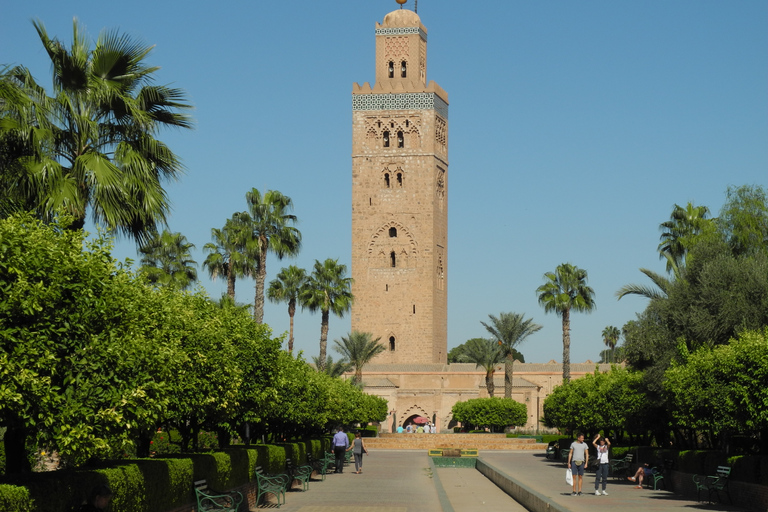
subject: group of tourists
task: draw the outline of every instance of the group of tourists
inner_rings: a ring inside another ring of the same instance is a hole
[[[399,425],[396,430],[397,433],[437,433],[437,429],[435,424],[429,422],[423,425],[417,425],[409,422],[405,427]]]

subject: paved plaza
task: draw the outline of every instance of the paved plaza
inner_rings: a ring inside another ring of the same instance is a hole
[[[365,457],[363,474],[354,474],[353,465],[346,466],[343,474],[329,474],[324,481],[312,481],[307,492],[293,491],[288,493],[286,503],[279,510],[289,512],[524,512],[524,508],[476,470],[463,468],[439,468],[433,470],[426,452],[419,450],[371,450],[371,454]],[[713,505],[682,499],[671,492],[635,489],[629,482],[609,479],[607,496],[594,496],[594,474],[590,473],[585,477],[582,497],[572,497],[564,478],[565,469],[562,463],[547,461],[542,454],[528,452],[484,451],[479,455],[487,464],[505,473],[514,480],[545,497],[551,504],[551,509],[571,512],[620,511],[647,512],[662,511],[677,512],[701,510],[714,511],[742,511],[733,506]]]

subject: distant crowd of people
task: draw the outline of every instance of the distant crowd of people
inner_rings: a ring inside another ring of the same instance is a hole
[[[412,423],[408,423],[405,427],[399,425],[396,430],[397,433],[437,433],[437,429],[435,424],[428,422],[429,423],[417,425]]]

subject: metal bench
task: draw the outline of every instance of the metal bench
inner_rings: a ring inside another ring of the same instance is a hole
[[[243,495],[239,492],[235,491],[223,493],[208,489],[207,480],[203,479],[194,482],[194,487],[197,503],[197,511],[200,512],[237,512],[240,505],[243,500]]]
[[[720,495],[721,491],[725,492],[728,497],[729,503],[733,503],[729,491],[728,485],[731,468],[727,466],[717,466],[716,475],[705,476],[701,475],[694,475],[693,479],[697,492],[697,500],[700,500],[700,495],[701,491],[706,490],[709,503],[713,503],[712,498],[713,494],[717,496],[718,502],[722,502]]]
[[[627,453],[623,459],[615,459],[610,462],[611,466],[610,470],[611,474],[614,478],[621,478],[629,475],[629,470],[634,459],[634,453]]]
[[[287,459],[286,464],[287,474],[291,479],[291,483],[294,481],[298,481],[301,483],[303,492],[304,491],[308,490],[309,482],[313,471],[313,467],[309,465],[299,466],[294,465],[291,459]]]
[[[260,497],[267,494],[273,494],[276,498],[278,508],[281,504],[285,504],[285,493],[291,481],[287,475],[269,475],[265,474],[260,466],[255,468],[255,474],[257,486],[257,490],[256,503],[258,504]]]
[[[317,473],[321,475],[321,480],[324,481],[329,467],[335,463],[333,456],[329,456],[329,454],[325,454],[323,458],[318,459],[314,458],[311,454],[307,454],[308,462],[314,469]]]

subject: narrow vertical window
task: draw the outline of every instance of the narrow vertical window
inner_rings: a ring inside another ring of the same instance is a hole
[[[398,131],[397,134],[397,140],[398,148],[403,148],[404,146],[404,138],[403,133],[402,131]]]
[[[388,77],[390,78],[394,78],[394,62],[390,61],[388,65]]]
[[[389,131],[384,131],[383,134],[383,147],[389,147],[390,145],[389,135],[390,135]]]
[[[402,173],[397,173],[396,175],[396,179],[399,186],[402,187],[403,184]]]
[[[394,351],[395,349],[395,338],[394,336],[390,336],[389,339],[389,349],[390,351]]]
[[[385,173],[384,175],[384,179],[386,187],[389,188],[390,186],[390,177],[389,173]]]
[[[372,198],[369,197],[369,206],[372,206]]]
[[[396,267],[396,255],[394,251],[393,250],[390,254],[390,264],[392,268]]]
[[[386,284],[385,287],[385,291],[388,292],[388,284]]]
[[[389,230],[389,236],[390,238],[394,238],[397,237],[397,228],[395,227],[390,227]]]
[[[401,64],[401,78],[406,78],[407,76],[407,68],[406,61],[402,61]]]
[[[415,303],[413,306],[413,314],[417,313],[416,312]]]

